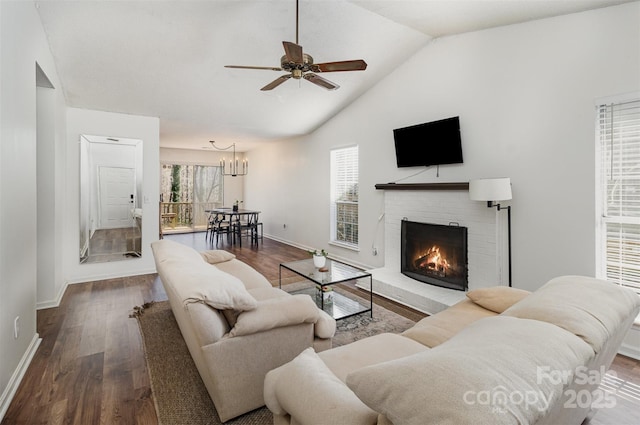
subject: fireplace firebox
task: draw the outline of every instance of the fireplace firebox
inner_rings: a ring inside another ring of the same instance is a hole
[[[456,225],[443,225],[415,222],[403,220],[401,227],[401,272],[405,275],[422,282],[446,288],[465,291],[468,287],[467,250],[467,228]]]

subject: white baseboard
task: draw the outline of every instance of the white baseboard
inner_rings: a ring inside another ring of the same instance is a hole
[[[156,273],[156,269],[150,269],[137,272],[130,274],[113,273],[98,275],[67,281],[61,288],[56,298],[53,300],[38,302],[36,306],[36,310],[59,307],[61,301],[68,286],[72,284],[84,283],[91,281],[96,281],[124,277],[135,276],[139,275],[152,274]]]
[[[153,269],[141,270],[129,273],[116,272],[112,273],[97,274],[83,277],[70,279],[66,284],[74,284],[95,281],[111,279],[125,277],[135,276],[148,274],[152,274],[156,273],[156,269],[154,267]]]
[[[268,234],[263,234],[264,238],[270,239],[279,242],[298,248],[303,249],[310,249],[310,248],[299,244],[289,240],[284,239]]]
[[[8,383],[7,386],[0,397],[0,422],[2,421],[15,394],[42,340],[36,332],[27,350],[24,354],[21,360]]]
[[[638,360],[640,360],[640,349],[637,348],[630,345],[626,344],[625,345],[624,342],[618,351],[619,354]]]
[[[38,302],[36,305],[36,310],[59,307],[60,303],[65,292],[70,282],[65,282],[61,287],[55,299],[53,300]]]

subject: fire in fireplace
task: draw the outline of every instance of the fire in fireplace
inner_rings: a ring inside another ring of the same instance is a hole
[[[464,290],[468,289],[467,256],[467,228],[455,225],[442,225],[414,222],[403,219],[401,229],[401,272],[410,277],[425,283],[457,290]]]

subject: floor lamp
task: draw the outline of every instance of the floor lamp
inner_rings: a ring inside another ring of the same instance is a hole
[[[511,206],[503,207],[498,203],[493,202],[513,199],[512,195],[510,178],[492,178],[488,179],[481,179],[471,180],[469,184],[469,191],[470,199],[476,201],[486,201],[489,208],[496,207],[498,211],[506,208],[508,215],[508,283],[510,288],[512,285],[511,236]]]

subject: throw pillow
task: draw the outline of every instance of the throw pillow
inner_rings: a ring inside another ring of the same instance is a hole
[[[500,286],[484,288],[469,291],[466,296],[476,304],[482,307],[499,314],[503,312],[514,304],[523,299],[531,293],[525,290],[510,287]]]
[[[207,250],[200,253],[203,258],[207,263],[212,264],[216,264],[230,260],[236,258],[235,254],[222,250]]]

